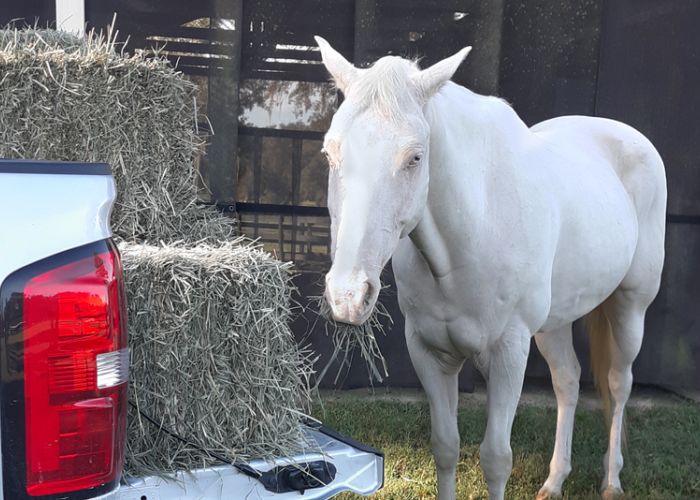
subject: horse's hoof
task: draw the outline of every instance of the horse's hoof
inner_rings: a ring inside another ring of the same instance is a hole
[[[560,499],[562,496],[560,492],[555,492],[548,489],[549,488],[542,487],[539,491],[537,495],[536,500],[549,500]]]
[[[611,486],[607,486],[601,493],[602,500],[615,500],[621,497],[624,493],[622,489]]]

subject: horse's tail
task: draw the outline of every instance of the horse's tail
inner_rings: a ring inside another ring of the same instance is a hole
[[[611,406],[611,401],[608,377],[611,366],[611,344],[613,340],[612,335],[612,326],[601,304],[587,315],[585,319],[586,326],[589,336],[591,372],[592,370],[593,380],[601,400],[604,414],[606,418],[608,430],[612,421]]]

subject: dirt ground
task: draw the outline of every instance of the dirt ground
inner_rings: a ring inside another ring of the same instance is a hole
[[[427,402],[425,394],[421,389],[365,388],[339,391],[329,390],[321,391],[321,400],[326,401],[348,398],[367,399],[383,401],[414,402]],[[681,395],[660,389],[634,386],[628,405],[632,407],[641,409],[659,406],[671,406],[678,403],[684,399],[689,399],[700,403],[700,394],[689,394],[685,393]],[[556,407],[556,401],[553,391],[550,387],[535,385],[528,385],[524,388],[520,401],[521,406]],[[486,393],[484,385],[477,385],[472,393],[461,392],[459,398],[460,406],[486,405]],[[580,393],[578,407],[584,409],[600,409],[600,402],[598,396],[593,387],[583,387]]]

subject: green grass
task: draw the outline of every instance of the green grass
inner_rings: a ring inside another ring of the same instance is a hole
[[[383,450],[385,454],[385,487],[375,498],[409,500],[435,497],[435,475],[429,440],[429,412],[427,404],[380,401],[343,397],[328,401],[316,408],[315,415],[336,430]],[[621,477],[627,499],[700,499],[700,406],[685,401],[647,409],[629,408],[627,420],[627,446],[624,468]],[[507,499],[533,499],[546,478],[554,440],[556,409],[525,406],[519,409],[513,426],[512,441],[514,463],[506,494]],[[602,414],[597,411],[579,410],[576,415],[573,443],[572,472],[564,485],[564,499],[600,498],[597,493],[602,476],[602,459],[606,446]],[[486,487],[479,464],[478,450],[486,425],[485,409],[477,404],[459,408],[459,427],[461,438],[461,453],[458,468],[457,498],[487,498]],[[346,494],[342,498],[357,498]]]

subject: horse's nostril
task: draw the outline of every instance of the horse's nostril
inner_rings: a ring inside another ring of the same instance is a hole
[[[365,308],[365,309],[369,307],[370,307],[373,294],[374,290],[373,286],[369,281],[365,283],[365,294],[363,300],[363,304]]]

